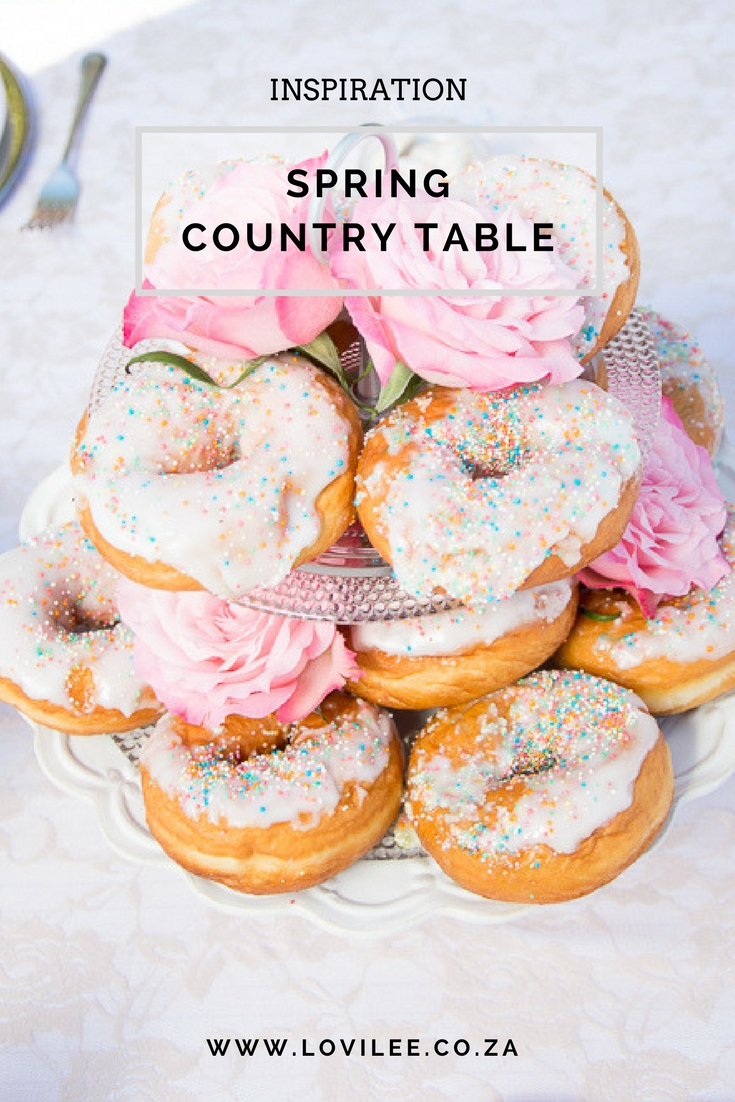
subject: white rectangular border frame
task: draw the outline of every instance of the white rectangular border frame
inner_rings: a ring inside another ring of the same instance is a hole
[[[350,129],[343,126],[246,126],[218,127],[196,126],[191,127],[139,126],[135,128],[135,172],[136,186],[135,209],[136,254],[135,269],[135,290],[137,295],[145,297],[177,296],[190,297],[258,296],[269,297],[291,297],[295,296],[334,297],[334,291],[305,289],[271,289],[143,288],[142,201],[142,175],[143,135],[157,133],[275,133],[286,134],[325,133],[342,135],[371,132],[441,134],[595,134],[596,216],[596,279],[594,288],[581,293],[573,288],[555,290],[555,296],[576,297],[597,297],[603,295],[603,182],[602,127],[484,126],[389,126],[376,124],[361,126]],[[417,296],[446,297],[454,295],[481,297],[493,297],[483,290],[399,289],[366,288],[358,290],[344,289],[339,293],[344,297],[387,296]],[[502,295],[547,296],[549,289],[508,288],[497,292]]]

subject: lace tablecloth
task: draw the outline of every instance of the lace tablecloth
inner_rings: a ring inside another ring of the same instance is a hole
[[[0,771],[0,1098],[17,1102],[343,1099],[595,1102],[724,1100],[735,1093],[735,780],[680,811],[664,843],[607,888],[582,901],[535,911],[504,925],[484,928],[441,917],[389,937],[328,934],[294,914],[265,920],[220,913],[194,894],[175,867],[137,865],[113,852],[101,832],[94,808],[53,788],[37,766],[28,728],[9,708],[1,713]],[[133,283],[134,125],[356,124],[448,114],[427,104],[271,103],[269,78],[282,76],[467,77],[467,102],[450,105],[455,122],[507,125],[603,125],[606,184],[624,205],[639,235],[642,257],[641,299],[694,329],[720,372],[730,410],[735,410],[735,273],[731,204],[734,188],[732,103],[735,30],[729,4],[532,2],[517,9],[500,3],[327,5],[305,0],[272,3],[204,0],[96,43],[111,62],[89,119],[81,166],[84,189],[75,225],[46,236],[17,233],[57,155],[74,94],[75,64],[68,58],[34,78],[42,122],[38,151],[26,181],[0,213],[1,547],[14,545],[21,506],[36,483],[63,459],[98,357]],[[241,1056],[236,1041],[257,1039],[255,1053]],[[269,1055],[265,1040],[287,1044],[283,1056]],[[213,1056],[210,1045],[230,1038],[226,1053]]]

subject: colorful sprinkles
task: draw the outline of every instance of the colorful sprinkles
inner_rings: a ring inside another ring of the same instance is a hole
[[[319,493],[348,468],[350,427],[325,388],[317,383],[319,371],[302,358],[282,355],[264,363],[233,390],[220,390],[188,378],[183,371],[165,364],[147,363],[118,383],[104,403],[90,415],[85,433],[76,450],[76,486],[102,536],[121,551],[154,562],[162,562],[196,579],[206,590],[232,600],[258,585],[281,582],[303,550],[315,542],[322,527],[315,503]]]
[[[119,574],[102,558],[75,522],[55,530],[49,529],[0,557],[0,677],[8,678],[33,700],[44,701],[75,712],[89,712],[98,706],[117,709],[130,716],[139,704],[142,685],[133,670],[133,635],[118,619],[115,597]],[[93,686],[83,702],[76,703],[70,692],[70,674],[81,667],[93,671]]]
[[[289,822],[294,829],[307,830],[336,808],[348,783],[371,784],[388,764],[390,742],[395,736],[390,716],[371,705],[359,701],[354,711],[317,730],[296,724],[289,729],[289,744],[283,749],[242,759],[236,747],[213,734],[213,741],[203,746],[186,747],[175,730],[175,719],[167,715],[159,723],[140,756],[152,779],[168,794],[177,798],[184,812],[193,819],[204,817],[216,825],[222,821],[232,827],[268,827],[278,822]]]
[[[577,566],[582,546],[592,541],[603,518],[615,509],[624,485],[638,473],[640,454],[630,415],[620,402],[589,383],[577,379],[562,386],[524,386],[490,395],[456,390],[452,407],[432,417],[430,396],[415,400],[416,413],[404,406],[373,430],[382,440],[385,452],[365,478],[358,477],[358,508],[368,497],[391,549],[392,566],[401,585],[412,594],[426,598],[440,585],[450,596],[469,604],[502,600],[512,595],[549,554],[558,554],[571,571]]]
[[[474,742],[459,733],[465,711],[452,727],[451,711],[440,712],[431,720],[414,748],[409,771],[407,799],[408,814],[420,834],[423,818],[440,821],[444,848],[455,846],[486,861],[509,860],[515,854],[541,844],[563,853],[574,853],[581,841],[630,805],[634,783],[643,760],[658,738],[658,728],[652,718],[638,708],[637,698],[623,688],[580,671],[538,671],[507,689],[486,697]],[[446,733],[438,751],[424,749],[424,738],[439,730]]]

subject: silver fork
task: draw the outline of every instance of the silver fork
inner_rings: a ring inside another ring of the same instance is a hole
[[[89,53],[82,58],[80,89],[71,128],[61,161],[41,190],[32,216],[23,229],[42,229],[51,227],[71,218],[77,205],[80,188],[77,178],[70,164],[70,160],[79,128],[108,59],[102,53]]]

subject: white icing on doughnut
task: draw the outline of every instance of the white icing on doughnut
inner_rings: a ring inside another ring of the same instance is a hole
[[[161,561],[196,579],[205,589],[227,599],[237,598],[256,586],[274,584],[283,579],[301,553],[315,541],[322,526],[314,503],[322,490],[348,469],[350,427],[318,380],[318,369],[296,355],[279,355],[262,364],[234,390],[224,390],[191,380],[175,367],[147,362],[117,385],[103,404],[92,413],[77,453],[82,468],[75,479],[78,494],[89,503],[92,517],[102,536],[120,550],[151,562]]]
[[[285,748],[242,760],[215,737],[210,744],[186,748],[174,728],[174,717],[164,716],[143,749],[140,759],[155,783],[172,798],[176,798],[185,814],[194,819],[206,816],[214,825],[223,822],[234,828],[266,828],[277,823],[289,823],[294,829],[307,830],[317,825],[322,816],[334,812],[348,783],[372,784],[388,765],[390,744],[397,734],[388,713],[361,701],[352,719],[348,714],[317,730],[294,725],[291,729],[293,741]]]
[[[520,681],[510,692],[515,696],[507,719],[499,716],[490,696],[477,743],[471,744],[459,769],[443,754],[418,754],[409,776],[408,813],[413,816],[413,804],[418,802],[426,813],[438,812],[447,825],[450,838],[457,845],[488,860],[506,857],[541,844],[561,853],[574,853],[584,839],[631,805],[634,785],[644,759],[659,738],[658,726],[634,694],[618,686],[576,671],[542,671]],[[524,792],[488,820],[480,810],[493,800],[494,790],[512,783],[516,774],[523,783]]]
[[[143,685],[133,671],[133,635],[118,619],[115,595],[120,575],[103,559],[74,522],[57,530],[47,530],[0,557],[0,675],[16,683],[27,697],[76,711],[67,689],[68,677],[76,667],[90,667],[94,676],[94,691],[84,702],[85,713],[97,707],[116,709],[128,717],[136,710]]]
[[[732,569],[719,584],[709,591],[694,587],[686,597],[674,598],[660,605],[654,617],[647,621],[644,628],[625,634],[615,642],[610,635],[604,632],[595,639],[593,646],[595,651],[611,659],[620,670],[628,670],[648,661],[664,659],[674,662],[688,663],[704,659],[715,660],[735,650],[735,573]],[[719,542],[724,555],[731,567],[735,567],[735,510],[730,506],[727,523]]]
[[[579,168],[548,161],[509,155],[499,155],[467,168],[453,186],[452,195],[475,203],[479,201],[496,211],[512,206],[528,219],[552,223],[559,257],[583,277],[579,287],[580,293],[595,287],[597,275],[597,205],[595,183],[592,177]],[[603,195],[603,296],[581,298],[585,311],[585,326],[571,342],[580,358],[591,351],[598,337],[616,290],[630,276],[627,259],[621,247],[625,239],[626,227],[614,203]]]
[[[518,592],[504,601],[495,602],[480,609],[460,608],[421,617],[379,622],[367,622],[352,626],[350,633],[351,646],[357,651],[377,650],[390,655],[412,657],[453,655],[480,646],[488,647],[497,640],[515,630],[536,623],[550,623],[557,619],[568,605],[574,591],[574,581],[570,578],[550,584]]]
[[[359,487],[358,506],[368,493],[391,546],[394,571],[401,585],[410,593],[427,597],[439,585],[451,596],[470,605],[509,598],[542,561],[555,551],[572,569],[578,560],[581,547],[593,539],[602,520],[618,503],[623,486],[638,473],[640,454],[630,415],[620,402],[589,383],[576,379],[561,386],[528,386],[490,396],[457,390],[452,410],[423,429],[401,410],[377,427],[391,456],[410,443],[415,445],[410,461],[400,469],[389,469],[381,461]],[[498,476],[483,476],[483,468],[500,472]]]

